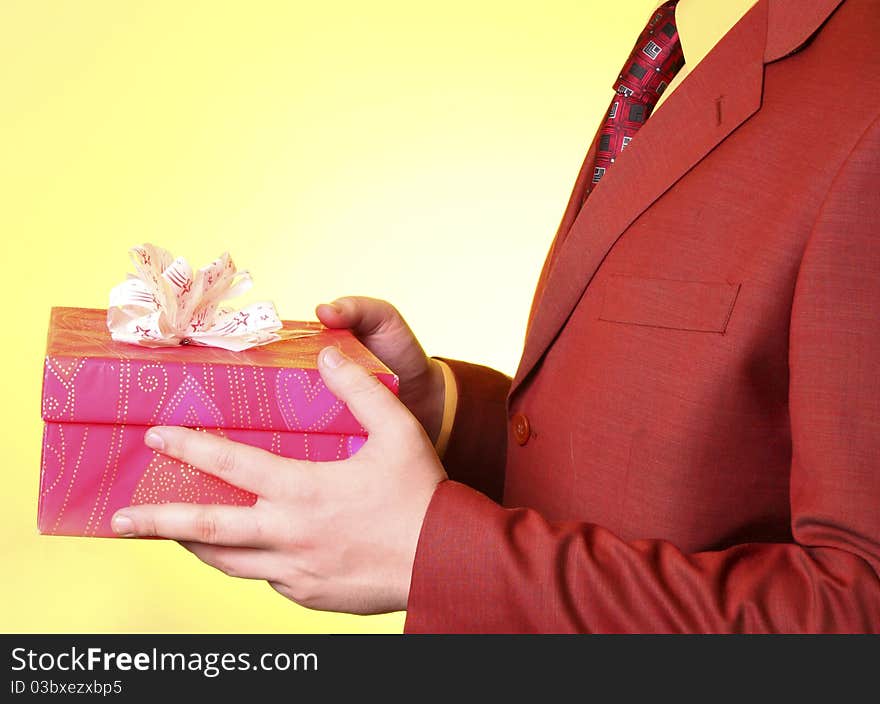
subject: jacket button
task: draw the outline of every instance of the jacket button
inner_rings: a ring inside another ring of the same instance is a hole
[[[517,412],[512,418],[512,429],[515,440],[520,446],[524,446],[528,442],[531,432],[529,420],[525,414]]]

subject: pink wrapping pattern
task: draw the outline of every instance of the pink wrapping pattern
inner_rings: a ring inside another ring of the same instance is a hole
[[[44,534],[76,536],[113,537],[109,522],[115,511],[130,504],[179,502],[253,505],[254,495],[152,450],[142,443],[147,426],[46,422],[44,432],[37,529]],[[357,452],[367,440],[364,436],[257,431],[253,430],[212,430],[218,434],[265,449],[285,457],[315,461],[344,460]]]
[[[347,331],[325,329],[317,323],[285,323],[285,328],[313,329],[315,334],[241,352],[190,346],[150,349],[110,340],[102,310],[54,308],[52,316],[43,383],[43,417],[46,421],[92,423],[168,424],[264,430],[364,434],[364,430],[345,405],[326,388],[316,367],[317,352],[329,345],[338,345],[343,352],[369,369],[396,394],[399,380]]]
[[[316,368],[317,352],[332,344],[372,372],[396,394],[399,380],[347,331],[328,330],[316,323],[284,323],[286,329],[311,329],[311,334],[240,352],[191,346],[150,349],[111,340],[105,323],[106,310],[53,308],[44,370],[42,412],[45,424],[37,526],[43,534],[112,537],[109,521],[116,510],[132,503],[188,502],[251,505],[256,497],[204,473],[148,449],[142,439],[148,426],[163,424],[201,428],[290,458],[324,461],[348,458],[364,444],[367,435],[346,406],[325,387]]]

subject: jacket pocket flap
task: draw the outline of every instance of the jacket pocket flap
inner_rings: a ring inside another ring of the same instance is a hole
[[[689,331],[724,333],[741,287],[739,283],[720,283],[670,280],[619,275],[611,275],[606,283],[605,295],[599,319],[612,322]]]

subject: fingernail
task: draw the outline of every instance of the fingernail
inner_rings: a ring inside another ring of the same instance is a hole
[[[333,302],[331,303],[324,303],[320,304],[320,305],[332,308],[335,313],[339,314],[343,313],[341,308],[337,303]]]
[[[322,360],[322,364],[331,368],[337,368],[343,363],[344,357],[338,348],[330,346],[324,349],[321,354]]]
[[[112,518],[111,525],[112,530],[118,535],[122,537],[130,537],[134,535],[134,523],[131,518],[123,514],[117,514]]]
[[[155,450],[160,451],[164,451],[164,441],[160,434],[151,428],[145,435],[144,441],[147,446]]]

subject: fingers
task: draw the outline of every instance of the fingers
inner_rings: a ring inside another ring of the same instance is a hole
[[[167,504],[130,506],[117,512],[110,523],[113,531],[121,537],[161,537],[182,541],[190,541],[212,545],[262,547],[267,545],[272,536],[261,523],[260,514],[250,507],[171,503]]]
[[[405,325],[398,311],[387,301],[367,297],[355,296],[350,296],[338,299],[330,304],[321,304],[316,309],[316,313],[323,324],[328,327],[339,328],[349,328],[357,337],[366,337],[374,334],[390,324],[399,323]]]
[[[181,427],[157,426],[146,432],[145,443],[157,451],[191,465],[228,483],[264,497],[273,484],[273,477],[277,478],[279,467],[284,461],[277,456],[261,449],[207,433]]]
[[[333,328],[348,328],[381,360],[404,381],[412,383],[427,374],[429,370],[428,358],[414,334],[395,307],[386,301],[365,297],[351,296],[338,299],[332,304],[321,304],[316,309],[316,314],[324,325]]]
[[[196,542],[181,542],[180,544],[203,562],[232,577],[251,579],[270,580],[276,576],[278,569],[278,558],[275,554],[259,548],[218,546]]]
[[[373,375],[350,359],[334,347],[326,347],[319,355],[319,370],[328,389],[347,405],[355,417],[364,427],[370,435],[377,434],[397,423],[413,418],[396,396]]]
[[[315,312],[321,323],[330,328],[349,328],[348,317],[337,303],[322,303],[316,307]]]

